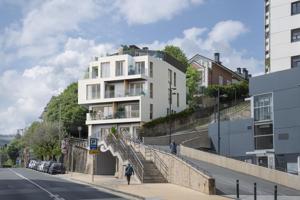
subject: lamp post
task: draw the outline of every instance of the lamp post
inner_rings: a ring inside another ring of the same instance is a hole
[[[172,95],[177,93],[173,93],[174,90],[176,90],[176,88],[172,88],[171,82],[169,79],[169,86],[168,90],[169,94],[169,112],[168,114],[169,118],[168,116],[169,120],[169,144],[171,144],[171,132],[172,126],[171,119],[172,103]]]
[[[79,139],[81,139],[81,135],[82,127],[80,126],[77,127],[79,134]]]
[[[220,88],[218,88],[218,92],[217,96],[218,94],[217,105],[217,110],[218,114],[217,118],[218,134],[218,154],[220,154],[220,139],[221,141],[220,132]]]

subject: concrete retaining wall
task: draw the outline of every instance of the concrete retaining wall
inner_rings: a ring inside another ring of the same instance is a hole
[[[257,177],[276,183],[282,185],[299,190],[300,190],[300,178],[299,176],[286,173],[272,169],[267,168],[248,163],[221,156],[214,154],[201,151],[187,147],[181,145],[180,150],[180,154],[188,157],[194,159],[199,160],[210,163],[229,169]]]
[[[171,154],[154,149],[150,149],[153,151],[158,155],[160,159],[164,162],[168,169],[168,173],[167,177],[165,177],[168,181],[170,183],[186,187],[206,194],[213,195],[216,193],[215,186],[215,179],[191,166],[191,165],[185,162],[179,158]],[[145,156],[146,148],[149,148],[141,145],[140,149],[141,153]],[[156,166],[160,170],[160,166]],[[162,174],[164,174],[162,170]]]

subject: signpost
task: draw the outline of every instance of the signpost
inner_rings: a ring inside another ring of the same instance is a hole
[[[98,139],[96,138],[90,138],[90,143],[89,154],[92,154],[93,156],[93,161],[92,176],[92,182],[94,182],[95,165],[95,161],[96,155],[97,154],[99,153],[98,146]]]

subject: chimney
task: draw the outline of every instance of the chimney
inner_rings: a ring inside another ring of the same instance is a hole
[[[238,68],[237,69],[238,74],[241,74],[241,68],[240,67]]]
[[[118,55],[123,55],[123,53],[124,47],[120,47],[118,50]]]
[[[245,68],[243,68],[243,74],[246,79],[248,79],[248,70]]]
[[[219,64],[221,64],[220,59],[220,53],[216,52],[218,53],[214,53],[214,61]]]

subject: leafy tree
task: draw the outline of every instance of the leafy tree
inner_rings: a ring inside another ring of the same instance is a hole
[[[188,62],[187,56],[185,54],[179,47],[169,45],[164,48],[164,52],[165,52],[169,54],[178,60],[182,63],[187,67],[186,76],[186,85],[188,90],[187,93],[187,102],[189,103],[190,107],[193,107],[195,103],[195,99],[194,96],[198,90],[198,81],[200,80],[201,76],[200,72],[195,68],[191,66]]]
[[[82,106],[78,105],[78,87],[77,83],[71,83],[60,95],[52,97],[43,112],[42,117],[44,121],[55,122],[59,122],[61,118],[61,129],[65,130],[68,134],[69,132],[71,136],[78,136],[78,127],[81,126],[82,128],[82,136],[87,135],[87,128],[85,124],[87,109]]]
[[[198,70],[192,66],[191,65],[187,68],[186,79],[186,83],[188,91],[187,92],[187,99],[191,107],[193,107],[194,99],[195,94],[197,93],[199,88],[198,87],[198,83],[200,79],[200,74]]]
[[[163,51],[167,53],[172,56],[178,60],[187,67],[189,66],[187,57],[186,56],[184,52],[178,47],[172,45],[169,45],[165,46],[165,47]]]
[[[22,144],[20,139],[15,138],[15,139],[11,141],[7,147],[7,154],[9,158],[10,158],[14,165],[16,163],[16,159],[19,157],[19,153],[22,149]]]

